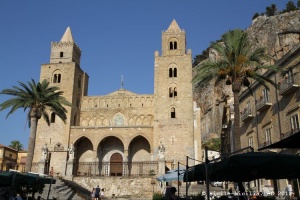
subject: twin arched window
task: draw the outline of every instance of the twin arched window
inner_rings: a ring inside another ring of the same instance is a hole
[[[54,74],[53,77],[53,83],[60,83],[61,81],[61,74],[57,73],[59,74]]]
[[[169,96],[170,98],[175,97],[177,97],[177,89],[175,86],[174,88],[170,87],[169,90]]]
[[[177,68],[169,68],[169,77],[177,77]]]
[[[174,50],[177,49],[177,41],[171,41],[170,44],[170,48],[169,46],[170,50]]]

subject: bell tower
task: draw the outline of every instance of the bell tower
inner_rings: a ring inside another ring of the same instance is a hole
[[[43,119],[39,120],[38,124],[34,156],[33,162],[39,162],[41,157],[41,149],[46,143],[49,150],[49,166],[54,168],[55,173],[60,172],[63,176],[65,172],[64,170],[67,160],[67,150],[70,145],[70,131],[72,127],[78,125],[80,118],[80,109],[82,96],[86,96],[88,87],[88,75],[81,69],[80,64],[81,51],[73,39],[71,29],[68,27],[59,42],[52,42],[51,46],[50,63],[41,65],[40,80],[41,81],[45,79],[49,81],[51,86],[57,86],[63,92],[63,96],[73,105],[70,107],[66,106],[67,112],[67,118],[66,123],[49,111],[49,114],[51,123],[49,127]]]
[[[192,55],[191,50],[186,50],[186,32],[180,28],[175,20],[173,20],[168,29],[162,33],[162,50],[160,56],[158,51],[155,52],[154,91],[155,103],[154,118],[154,146],[157,147],[161,144],[165,147],[165,151],[164,156],[166,160],[180,161],[184,163],[187,156],[194,158],[194,138],[193,115],[193,103],[192,80]],[[154,149],[154,156],[159,157],[157,149]]]

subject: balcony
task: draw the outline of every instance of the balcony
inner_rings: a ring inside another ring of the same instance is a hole
[[[250,108],[246,108],[248,109],[244,109],[244,110],[241,114],[241,121],[243,121],[244,122],[249,120],[253,118],[254,117],[252,113]]]
[[[264,142],[259,144],[259,148],[258,146],[259,149],[267,146],[272,144],[272,142],[270,141],[266,141]]]
[[[258,101],[256,105],[256,110],[261,112],[262,111],[267,109],[272,106],[272,104],[269,100],[263,99],[262,99]]]
[[[285,79],[285,81],[280,84],[279,89],[279,94],[283,96],[287,95],[293,92],[299,88],[299,84],[298,84],[293,80],[295,79]]]
[[[292,130],[282,134],[282,139],[284,139],[294,134],[299,132],[300,131],[300,127],[299,127],[292,129]]]

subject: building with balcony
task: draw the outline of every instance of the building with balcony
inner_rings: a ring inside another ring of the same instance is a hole
[[[17,164],[18,152],[18,151],[10,147],[5,146],[1,144],[0,145],[0,171],[9,171],[9,169],[16,169]]]

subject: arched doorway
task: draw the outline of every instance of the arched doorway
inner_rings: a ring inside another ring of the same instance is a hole
[[[116,153],[112,154],[112,155],[110,159],[110,175],[113,176],[122,176],[123,166],[123,158],[121,154],[119,153]]]

